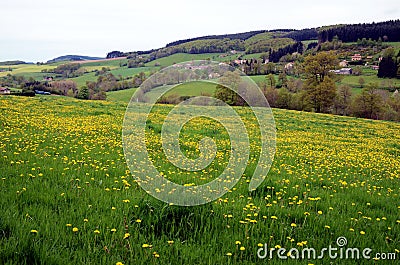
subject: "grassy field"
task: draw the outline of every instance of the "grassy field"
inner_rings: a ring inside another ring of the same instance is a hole
[[[133,94],[135,93],[136,89],[137,88],[133,88],[129,89],[121,90],[117,91],[107,92],[107,101],[119,102],[123,103],[128,104]]]
[[[234,188],[219,200],[202,206],[190,207],[178,207],[156,201],[139,187],[127,169],[121,142],[121,128],[126,106],[125,102],[101,101],[80,101],[63,97],[38,97],[32,98],[1,96],[0,101],[0,134],[3,138],[0,142],[0,193],[0,264],[115,264],[119,262],[126,264],[263,264],[329,264],[331,260],[279,260],[276,255],[272,260],[257,259],[257,249],[266,242],[269,247],[299,248],[313,247],[319,250],[330,245],[335,246],[337,237],[344,236],[348,239],[347,247],[373,248],[372,256],[379,252],[393,252],[399,255],[400,231],[400,144],[400,124],[395,123],[283,110],[274,110],[277,133],[277,151],[275,160],[265,182],[254,192],[247,191],[258,143],[257,137],[251,138],[251,159],[242,178]],[[173,106],[156,106],[147,129],[150,153],[165,175],[191,182],[211,175],[223,169],[223,160],[202,172],[191,172],[184,174],[164,165],[158,139],[164,116]],[[182,131],[182,147],[184,151],[196,149],[195,141],[203,134],[226,142],[228,136],[219,125],[199,119],[194,121]],[[258,129],[248,108],[234,108],[244,121],[251,135],[255,135]],[[341,264],[373,264],[374,260],[334,260]],[[124,91],[114,92],[109,100],[125,100]],[[399,264],[393,260],[384,264]]]
[[[57,66],[51,65],[46,65],[26,64],[20,64],[22,65],[2,66],[0,64],[0,68],[7,68],[11,67],[12,71],[2,72],[0,72],[0,77],[5,76],[8,74],[17,75],[23,75],[28,77],[34,75],[41,75],[41,78],[43,78],[44,73],[41,73],[42,70],[47,69],[52,69],[56,67]]]
[[[220,53],[215,53],[197,54],[177,53],[172,55],[155,60],[150,62],[145,65],[148,66],[153,66],[157,65],[162,66],[169,66],[175,63],[186,62],[186,61],[197,60],[205,60],[209,58],[210,59],[214,61],[219,61],[220,59]]]

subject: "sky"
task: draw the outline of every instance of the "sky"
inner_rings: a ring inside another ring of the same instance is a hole
[[[69,54],[105,57],[108,52],[118,50],[126,52],[164,47],[168,43],[176,40],[207,35],[235,33],[257,30],[268,30],[282,28],[299,29],[345,23],[377,22],[400,18],[400,6],[397,0],[364,0],[360,1],[338,0],[333,1],[287,0],[203,0],[199,1],[167,0],[112,0],[0,0],[0,61],[20,59],[29,62],[45,62],[56,57]]]

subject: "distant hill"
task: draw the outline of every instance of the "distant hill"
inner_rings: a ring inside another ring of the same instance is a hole
[[[376,41],[385,42],[389,41],[394,42],[400,41],[400,20],[390,20],[385,22],[357,24],[344,24],[302,29],[301,30],[289,29],[260,30],[231,34],[215,35],[211,35],[174,41],[162,48],[143,51],[124,52],[120,51],[114,51],[107,54],[107,58],[127,57],[131,62],[131,66],[139,66],[158,59],[179,53],[198,54],[236,52],[238,51],[247,54],[264,53],[269,55],[269,60],[274,62],[278,60],[288,52],[292,52],[292,50],[301,50],[304,48],[298,47],[300,42],[314,40],[320,45],[325,42],[330,41],[336,36],[343,42],[355,42],[364,38]],[[271,53],[276,53],[271,57]]]
[[[94,60],[98,60],[103,59],[105,58],[97,57],[93,57],[77,55],[64,55],[66,56],[61,56],[48,61],[46,62],[49,63],[53,63],[67,61],[81,61]]]
[[[0,65],[17,65],[24,64],[28,64],[28,63],[23,61],[17,60],[13,61],[4,61],[0,62]]]

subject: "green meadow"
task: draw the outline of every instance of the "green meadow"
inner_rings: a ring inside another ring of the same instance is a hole
[[[122,123],[127,103],[126,99],[134,90],[127,90],[109,93],[108,101],[81,101],[65,97],[39,96],[32,98],[0,96],[0,164],[1,168],[0,179],[0,264],[139,264],[330,264],[373,264],[382,262],[373,259],[378,252],[400,254],[400,205],[399,201],[400,187],[400,139],[398,123],[273,109],[277,132],[277,151],[270,171],[262,185],[255,191],[249,192],[248,187],[258,155],[257,124],[249,108],[234,107],[244,122],[250,136],[250,161],[238,184],[218,200],[201,206],[179,207],[158,201],[142,190],[126,165],[121,137]],[[207,179],[224,169],[224,156],[217,156],[217,160],[203,171],[185,173],[175,169],[166,161],[159,141],[163,118],[173,107],[169,105],[155,105],[146,130],[148,137],[147,147],[159,170],[172,179],[186,183]],[[347,237],[347,248],[372,248],[371,259],[332,260],[327,256],[323,259],[282,260],[276,256],[262,260],[257,257],[257,250],[266,243],[269,248],[321,249],[336,245],[337,237]],[[221,153],[229,152],[229,136],[218,123],[199,118],[191,121],[183,130],[180,138],[183,152],[192,156],[198,154],[197,142],[205,135],[223,143]],[[387,260],[381,264],[398,264],[398,260]]]

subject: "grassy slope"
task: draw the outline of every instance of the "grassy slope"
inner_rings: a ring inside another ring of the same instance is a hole
[[[400,138],[400,124],[394,123],[282,110],[273,110],[278,131],[276,157],[267,179],[256,192],[249,193],[247,180],[251,175],[251,165],[234,190],[218,201],[202,206],[188,208],[169,206],[153,199],[138,186],[127,170],[121,143],[121,127],[126,105],[111,102],[81,101],[63,97],[0,97],[0,133],[4,136],[0,144],[1,157],[0,196],[0,264],[42,263],[47,264],[115,264],[120,261],[126,264],[256,264],[262,262],[256,257],[257,245],[267,243],[271,247],[278,245],[287,248],[313,247],[319,250],[335,242],[339,236],[346,236],[349,247],[372,248],[374,254],[378,251],[393,252],[398,249],[400,234],[399,214]],[[148,131],[150,154],[166,174],[191,182],[201,177],[197,172],[184,175],[163,164],[157,133],[162,124],[162,117],[170,110],[169,106],[158,106]],[[217,134],[213,124],[195,121],[184,131],[182,143],[184,150],[199,138],[198,129],[207,135],[225,138],[226,134]],[[252,117],[247,108],[235,108],[247,125],[252,125]],[[251,140],[252,153],[259,144],[257,138]],[[275,257],[269,264],[286,264]],[[370,260],[358,260],[356,264],[370,264]],[[256,135],[256,127],[250,126],[250,135]],[[218,173],[223,167],[213,164]],[[353,259],[340,264],[355,264]],[[327,264],[332,260],[324,259],[320,264]],[[293,260],[289,264],[306,264]],[[250,165],[255,163],[251,155]]]
[[[168,66],[177,63],[194,60],[204,60],[208,58],[212,60],[218,61],[220,58],[220,53],[219,53],[196,54],[176,53],[167,57],[164,57],[150,62],[145,65],[148,66],[153,66],[157,64],[161,66]]]
[[[120,102],[125,104],[129,103],[130,100],[136,90],[136,88],[130,88],[132,89],[121,90],[117,91],[107,92],[107,101]]]

